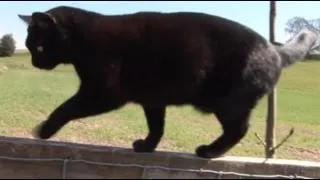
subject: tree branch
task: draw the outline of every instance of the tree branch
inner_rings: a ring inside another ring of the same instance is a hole
[[[294,128],[292,127],[288,135],[276,146],[271,149],[274,150],[275,150],[281,147],[294,133]]]
[[[255,134],[256,138],[258,139],[263,146],[266,146],[266,144],[260,137],[256,132]]]

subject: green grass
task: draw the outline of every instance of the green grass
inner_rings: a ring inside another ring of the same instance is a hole
[[[8,66],[8,71],[0,74],[0,135],[32,138],[31,133],[34,127],[48,116],[53,109],[76,92],[79,82],[71,66],[60,66],[51,72],[38,70],[31,65],[30,57],[27,53],[22,53],[10,58],[0,58],[0,66]],[[276,134],[278,143],[288,133],[291,127],[295,127],[295,133],[277,152],[277,158],[312,160],[320,160],[320,113],[319,109],[320,105],[320,62],[312,61],[302,62],[284,70],[277,88],[277,129]],[[147,132],[146,122],[141,107],[129,104],[123,108],[110,113],[92,117],[73,122],[64,127],[53,139],[73,142],[99,144],[126,147],[131,147],[131,142],[138,138],[143,138]],[[163,150],[187,152],[194,152],[195,147],[201,144],[210,142],[218,137],[222,131],[213,115],[202,115],[189,106],[182,107],[169,107],[167,113],[165,135],[158,149]],[[264,157],[264,149],[254,133],[258,133],[264,140],[267,101],[265,97],[254,111],[251,122],[252,126],[244,139],[226,155]]]

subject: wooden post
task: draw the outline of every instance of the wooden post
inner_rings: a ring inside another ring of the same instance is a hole
[[[274,149],[276,141],[275,129],[276,119],[276,115],[277,105],[276,100],[277,102],[276,90],[276,86],[273,91],[269,94],[268,99],[268,112],[267,117],[266,134],[265,138],[266,143],[265,150],[266,158],[274,158],[275,154],[275,149]],[[270,42],[275,42],[275,35],[274,31],[276,12],[276,1],[270,1],[270,7],[269,28],[269,34]]]

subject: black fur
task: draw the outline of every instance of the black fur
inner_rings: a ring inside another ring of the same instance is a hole
[[[217,140],[208,145],[199,146],[195,151],[198,156],[206,158],[213,158],[221,156],[232,148],[246,135],[249,125],[249,119],[251,112],[262,97],[270,92],[276,84],[280,76],[283,64],[291,64],[298,60],[285,52],[294,53],[285,45],[273,45],[251,29],[232,21],[223,18],[202,13],[181,12],[173,13],[143,12],[124,15],[105,15],[76,8],[60,6],[43,13],[37,12],[29,16],[18,16],[29,24],[26,45],[32,56],[32,64],[37,68],[51,70],[61,63],[72,64],[81,81],[78,92],[54,111],[37,129],[37,137],[44,139],[50,138],[71,120],[87,117],[104,113],[120,108],[128,102],[137,103],[143,107],[148,124],[149,133],[145,139],[135,141],[133,145],[135,152],[153,152],[157,147],[164,133],[166,107],[170,105],[191,105],[203,113],[214,113],[222,125],[224,132]],[[301,40],[293,43],[289,48],[308,47],[313,43],[313,36],[312,32],[306,32]],[[41,45],[42,51],[38,50]]]

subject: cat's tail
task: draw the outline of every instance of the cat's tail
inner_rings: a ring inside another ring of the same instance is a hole
[[[316,32],[308,29],[304,29],[299,32],[299,33],[292,37],[289,41],[284,44],[274,43],[274,45],[281,58],[281,64],[282,68],[285,68],[297,62],[305,59],[309,52],[315,44],[318,38],[319,38],[319,34]]]

